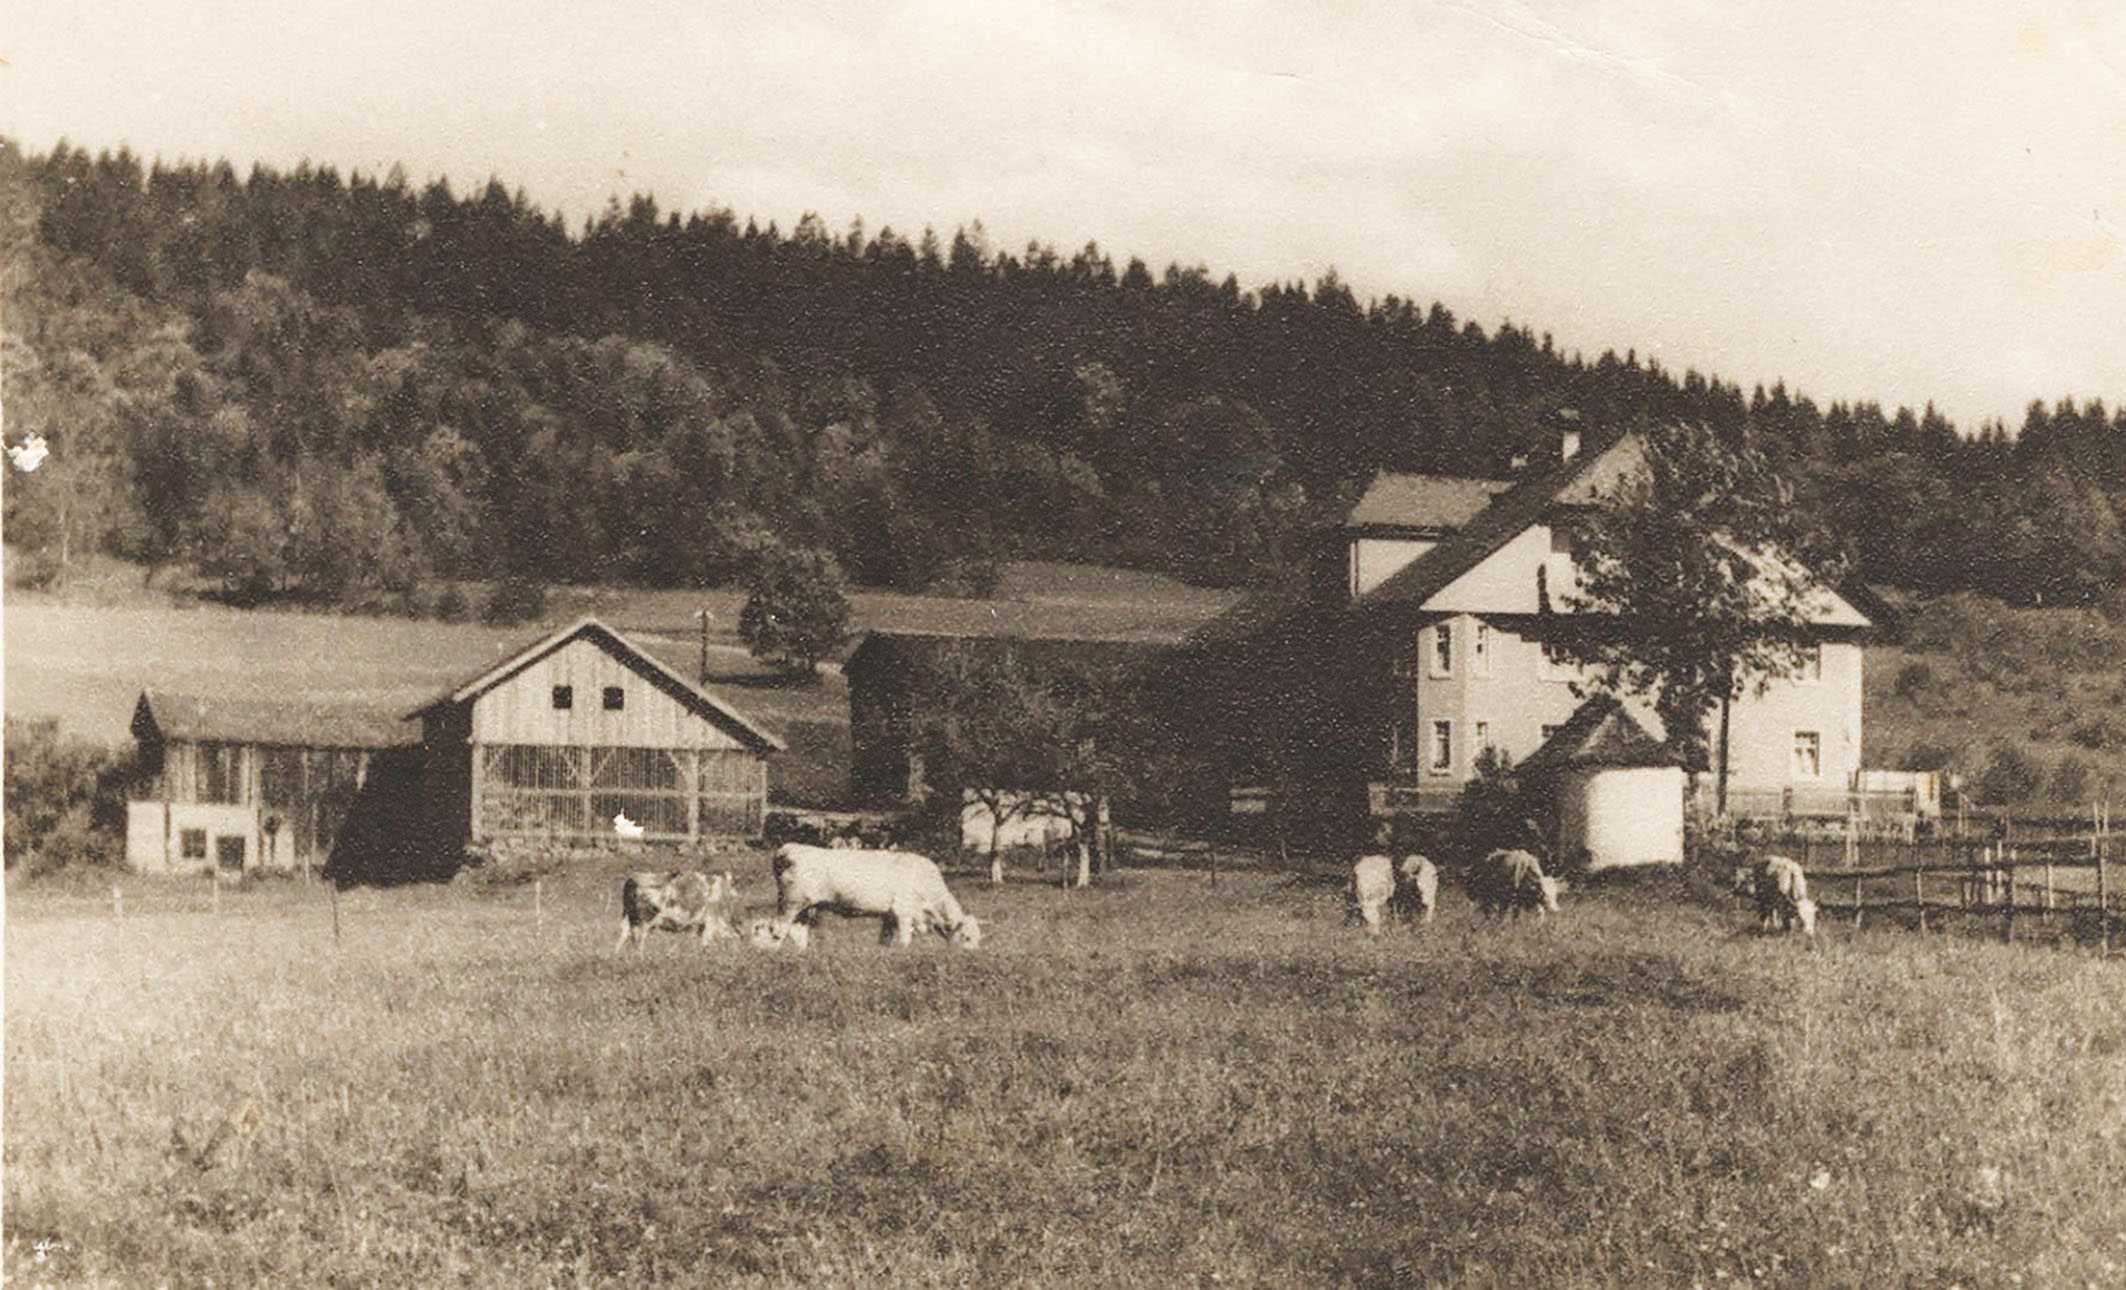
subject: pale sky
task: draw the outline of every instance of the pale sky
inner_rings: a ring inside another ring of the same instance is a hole
[[[1211,4],[612,0],[7,0],[0,32],[0,128],[30,149],[130,146],[143,156],[406,172],[416,183],[446,175],[461,193],[495,176],[576,224],[612,196],[649,191],[668,212],[719,206],[790,229],[804,212],[915,236],[981,221],[999,250],[1041,240],[1067,255],[1093,239],[1116,258],[1203,265],[1250,288],[1338,271],[1363,300],[1395,293],[1492,327],[1509,318],[1591,358],[1627,348],[1750,387],[1782,380],[1817,399],[1939,406],[1967,430],[1996,416],[2015,428],[2031,398],[2126,401],[2126,7],[2113,0],[1796,0],[1759,5],[1681,0],[1406,0]]]

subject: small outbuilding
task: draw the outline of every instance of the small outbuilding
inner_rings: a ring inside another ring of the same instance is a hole
[[[387,782],[410,783],[419,755],[420,728],[392,712],[329,704],[227,697],[203,698],[147,690],[137,701],[130,729],[138,742],[139,771],[127,805],[127,865],[142,873],[216,873],[234,877],[250,871],[308,871],[326,867],[359,800],[373,798]]]
[[[1591,699],[1517,768],[1523,789],[1548,798],[1556,814],[1555,851],[1557,858],[1590,871],[1627,866],[1682,863],[1684,855],[1684,815],[1688,784],[1684,767],[1614,698],[1603,694]]]

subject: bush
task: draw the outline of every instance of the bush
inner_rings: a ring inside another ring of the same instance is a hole
[[[435,600],[432,607],[432,617],[445,622],[461,622],[469,617],[470,609],[462,590],[454,584],[446,584]]]
[[[5,722],[5,864],[36,875],[82,864],[115,864],[123,859],[124,804],[122,791],[127,762],[100,746],[61,739],[56,719],[26,720],[10,717]]]
[[[851,610],[840,568],[828,553],[815,549],[776,549],[762,554],[750,579],[750,591],[740,615],[739,634],[752,655],[793,675],[810,675],[822,659],[839,647],[846,636]]]
[[[1912,746],[1899,758],[1898,769],[1919,772],[1946,770],[1954,764],[1959,750],[1943,745],[1919,741]]]
[[[2111,715],[2098,715],[2075,726],[2068,733],[2069,740],[2079,746],[2094,751],[2104,751],[2126,748],[2126,723]]]
[[[481,622],[491,625],[508,625],[541,619],[547,613],[547,596],[544,584],[535,579],[513,574],[497,583],[491,590],[482,608]]]
[[[2038,795],[2045,783],[2045,768],[2041,762],[2017,746],[2001,743],[1995,746],[1975,786],[1978,797],[1988,804],[1998,805],[2025,802]]]
[[[2061,759],[2055,767],[2048,786],[2048,795],[2053,801],[2064,804],[2079,804],[2088,800],[2094,775],[2092,765],[2085,759],[2077,755],[2069,754]]]

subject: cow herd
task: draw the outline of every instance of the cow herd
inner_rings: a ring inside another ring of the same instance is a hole
[[[935,862],[908,851],[785,843],[773,854],[772,871],[777,887],[776,915],[742,918],[731,873],[642,871],[628,876],[622,886],[622,930],[616,949],[641,943],[648,931],[665,930],[696,934],[703,945],[726,939],[761,948],[808,949],[811,929],[822,912],[881,919],[881,939],[906,947],[918,933],[933,932],[960,948],[978,947],[982,928],[950,892]]]
[[[906,947],[919,935],[932,932],[956,947],[972,949],[982,944],[982,925],[956,900],[936,863],[914,852],[790,842],[777,848],[770,863],[777,890],[775,915],[742,916],[731,873],[636,871],[622,883],[622,929],[616,949],[641,944],[649,931],[673,931],[697,936],[703,945],[724,939],[759,948],[806,949],[820,913],[880,920],[880,941]],[[1350,916],[1368,935],[1378,936],[1389,917],[1421,926],[1434,920],[1441,876],[1435,863],[1422,855],[1367,854],[1353,863],[1348,891]],[[1488,852],[1468,873],[1467,885],[1474,904],[1489,917],[1557,914],[1565,880],[1545,873],[1538,856],[1521,848]],[[1761,929],[1767,932],[1795,931],[1813,937],[1816,909],[1800,864],[1775,854],[1735,872],[1735,891],[1753,900]]]

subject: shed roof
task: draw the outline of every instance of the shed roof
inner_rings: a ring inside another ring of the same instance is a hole
[[[1570,767],[1624,768],[1637,767],[1664,767],[1681,765],[1677,757],[1660,743],[1612,696],[1604,694],[1589,699],[1547,740],[1517,768],[1523,775],[1558,771]]]
[[[654,684],[700,716],[737,734],[760,750],[784,751],[786,744],[772,732],[592,616],[586,615],[559,629],[543,635],[416,710],[411,716],[420,718],[442,707],[468,704],[578,638],[587,639],[641,671]]]
[[[148,689],[138,699],[130,728],[137,740],[202,741],[321,748],[382,748],[419,744],[422,735],[418,723],[388,709],[355,704],[334,704],[305,700],[187,696]]]
[[[1510,481],[1432,475],[1379,472],[1346,518],[1347,528],[1386,527],[1450,530],[1464,525],[1490,504],[1492,498],[1514,486]]]
[[[854,678],[891,658],[927,657],[949,646],[965,646],[983,650],[1012,651],[1034,662],[1059,661],[1119,665],[1153,661],[1170,653],[1174,644],[1166,640],[1123,639],[1065,635],[1038,635],[940,631],[874,630],[866,633],[845,665],[845,674]]]

